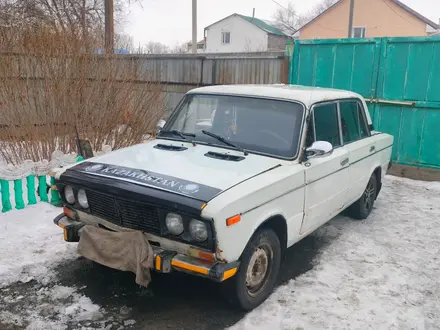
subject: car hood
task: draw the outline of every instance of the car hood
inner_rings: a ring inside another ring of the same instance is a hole
[[[280,165],[284,161],[274,158],[251,154],[244,156],[242,152],[210,146],[200,145],[193,146],[192,144],[165,140],[155,140],[148,143],[141,144],[111,152],[107,154],[89,159],[87,161],[71,167],[68,171],[75,171],[108,178],[112,178],[177,193],[198,199],[208,201],[221,192],[243,181]],[[240,160],[226,160],[205,156],[209,152],[239,156]],[[157,148],[157,144],[187,148],[181,151],[167,150]]]

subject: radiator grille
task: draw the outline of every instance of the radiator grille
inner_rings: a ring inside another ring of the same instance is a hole
[[[91,214],[100,217],[117,225],[121,225],[120,219],[116,205],[116,201],[114,197],[104,194],[99,193],[92,191],[86,191],[86,193],[90,209]]]
[[[117,225],[128,228],[147,232],[160,235],[160,225],[158,209],[155,207],[140,203],[121,199],[93,191],[86,191],[91,214],[100,217]]]
[[[129,201],[118,200],[117,203],[118,203],[122,221],[122,226],[129,228],[145,231],[155,234],[160,234],[160,230],[159,217],[157,208],[153,207],[147,205]]]

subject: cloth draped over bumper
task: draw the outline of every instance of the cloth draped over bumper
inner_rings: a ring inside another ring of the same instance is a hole
[[[153,250],[146,237],[142,232],[138,231],[116,232],[111,231],[88,225],[86,225],[80,231],[80,238],[78,246],[78,253],[86,258],[108,267],[124,271],[130,271],[136,274],[136,283],[145,287],[151,282],[151,277],[150,270],[153,266],[154,255]]]

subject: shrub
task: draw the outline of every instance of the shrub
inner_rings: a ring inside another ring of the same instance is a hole
[[[148,134],[153,132],[156,124],[165,111],[165,96],[159,85],[147,80],[138,80],[138,65],[135,59],[121,55],[98,55],[94,53],[94,39],[83,40],[79,37],[54,32],[44,27],[34,26],[12,31],[8,29],[0,30],[0,157],[13,164],[20,163],[27,159],[38,161],[42,159],[48,159],[54,150],[60,150],[66,153],[77,151],[76,137],[89,140],[93,148],[98,151],[106,144],[115,149],[142,142]]]

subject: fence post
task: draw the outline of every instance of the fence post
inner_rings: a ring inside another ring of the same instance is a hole
[[[37,203],[35,193],[35,177],[34,175],[30,175],[26,178],[27,184],[27,191],[28,205],[33,205]]]
[[[300,46],[300,42],[299,40],[295,40],[293,49],[293,53],[292,58],[290,63],[289,78],[289,84],[298,84],[298,76],[299,58]]]
[[[47,192],[46,187],[47,189],[46,176],[39,176],[38,179],[39,185],[38,183],[38,188],[40,199],[40,201],[44,202],[48,202],[49,201]]]
[[[16,179],[18,180],[14,180],[14,190],[15,204],[15,208],[18,210],[23,209],[25,206],[23,198],[22,179]]]
[[[0,180],[0,184],[2,200],[2,212],[7,212],[11,210],[12,210],[12,208],[10,200],[10,195],[9,182],[5,180]]]
[[[59,194],[56,188],[56,184],[54,176],[50,178],[51,190],[51,204],[55,206],[57,206],[61,205],[61,201],[62,202]]]

